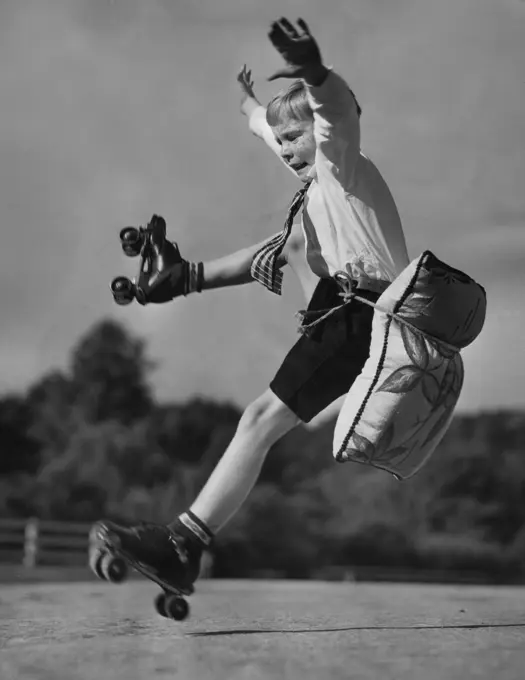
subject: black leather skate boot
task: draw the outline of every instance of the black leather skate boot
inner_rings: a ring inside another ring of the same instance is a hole
[[[128,305],[135,299],[142,305],[168,302],[179,296],[185,296],[194,292],[201,292],[204,280],[203,262],[189,262],[181,256],[177,243],[168,241],[166,237],[166,221],[161,217],[154,214],[147,227],[126,227],[120,231],[121,244],[125,254],[129,256],[139,256],[139,271],[135,282],[123,276],[116,277],[111,283],[111,289],[115,302],[120,305]]]
[[[170,527],[159,524],[144,522],[131,526],[124,526],[108,521],[101,522],[98,529],[99,535],[105,535],[114,546],[130,560],[137,562],[147,575],[170,584],[182,593],[188,595],[192,594],[194,590],[193,584],[199,575],[201,555],[204,547]]]
[[[146,242],[141,257],[141,269],[135,288],[135,294],[137,301],[141,304],[166,302],[182,295],[185,296],[192,292],[201,292],[202,288],[203,267],[202,263],[193,263],[186,260],[182,257],[176,243],[171,242],[166,239],[166,221],[161,217],[154,215],[146,231]]]

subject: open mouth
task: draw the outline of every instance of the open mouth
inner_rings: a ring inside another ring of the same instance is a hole
[[[307,167],[308,164],[306,163],[300,163],[298,164],[292,164],[290,167],[296,172],[298,172],[306,167]]]

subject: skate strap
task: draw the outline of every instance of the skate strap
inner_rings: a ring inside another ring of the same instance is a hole
[[[204,268],[202,262],[194,263],[196,262],[188,262],[188,271],[187,294],[195,292],[202,292],[203,281],[204,277]]]
[[[213,534],[199,518],[190,511],[181,514],[178,519],[191,533],[195,535],[204,546],[209,546],[213,538]]]

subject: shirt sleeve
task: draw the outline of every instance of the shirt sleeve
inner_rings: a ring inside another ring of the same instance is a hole
[[[296,176],[298,175],[292,168],[285,163],[281,156],[280,146],[277,142],[271,128],[266,121],[266,109],[262,106],[258,106],[252,113],[249,118],[249,128],[252,133],[266,143],[269,148],[275,153],[286,168]]]
[[[356,99],[345,81],[331,70],[325,80],[320,86],[307,86],[309,103],[314,115],[314,134],[317,148],[316,159],[316,168],[319,174],[329,173],[345,188],[351,186],[354,180],[354,173],[360,153],[360,125]]]

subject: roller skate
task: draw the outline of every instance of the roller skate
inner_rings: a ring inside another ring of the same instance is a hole
[[[94,527],[95,548],[90,556],[90,567],[98,578],[115,583],[121,583],[127,578],[128,568],[132,568],[160,586],[162,590],[154,601],[155,610],[163,617],[179,621],[183,620],[189,615],[189,605],[185,598],[194,592],[193,584],[199,575],[201,552],[184,537],[178,534],[168,527],[160,524],[144,523],[128,527],[122,526],[105,520]]]
[[[125,227],[120,232],[120,239],[123,252],[129,257],[139,257],[139,266],[137,278],[133,280],[123,276],[115,277],[110,286],[115,302],[120,305],[128,305],[135,299],[142,305],[150,303],[162,303],[193,291],[200,292],[202,284],[202,263],[191,263],[182,258],[177,244],[166,239],[166,222],[162,217],[154,215],[146,227]]]

